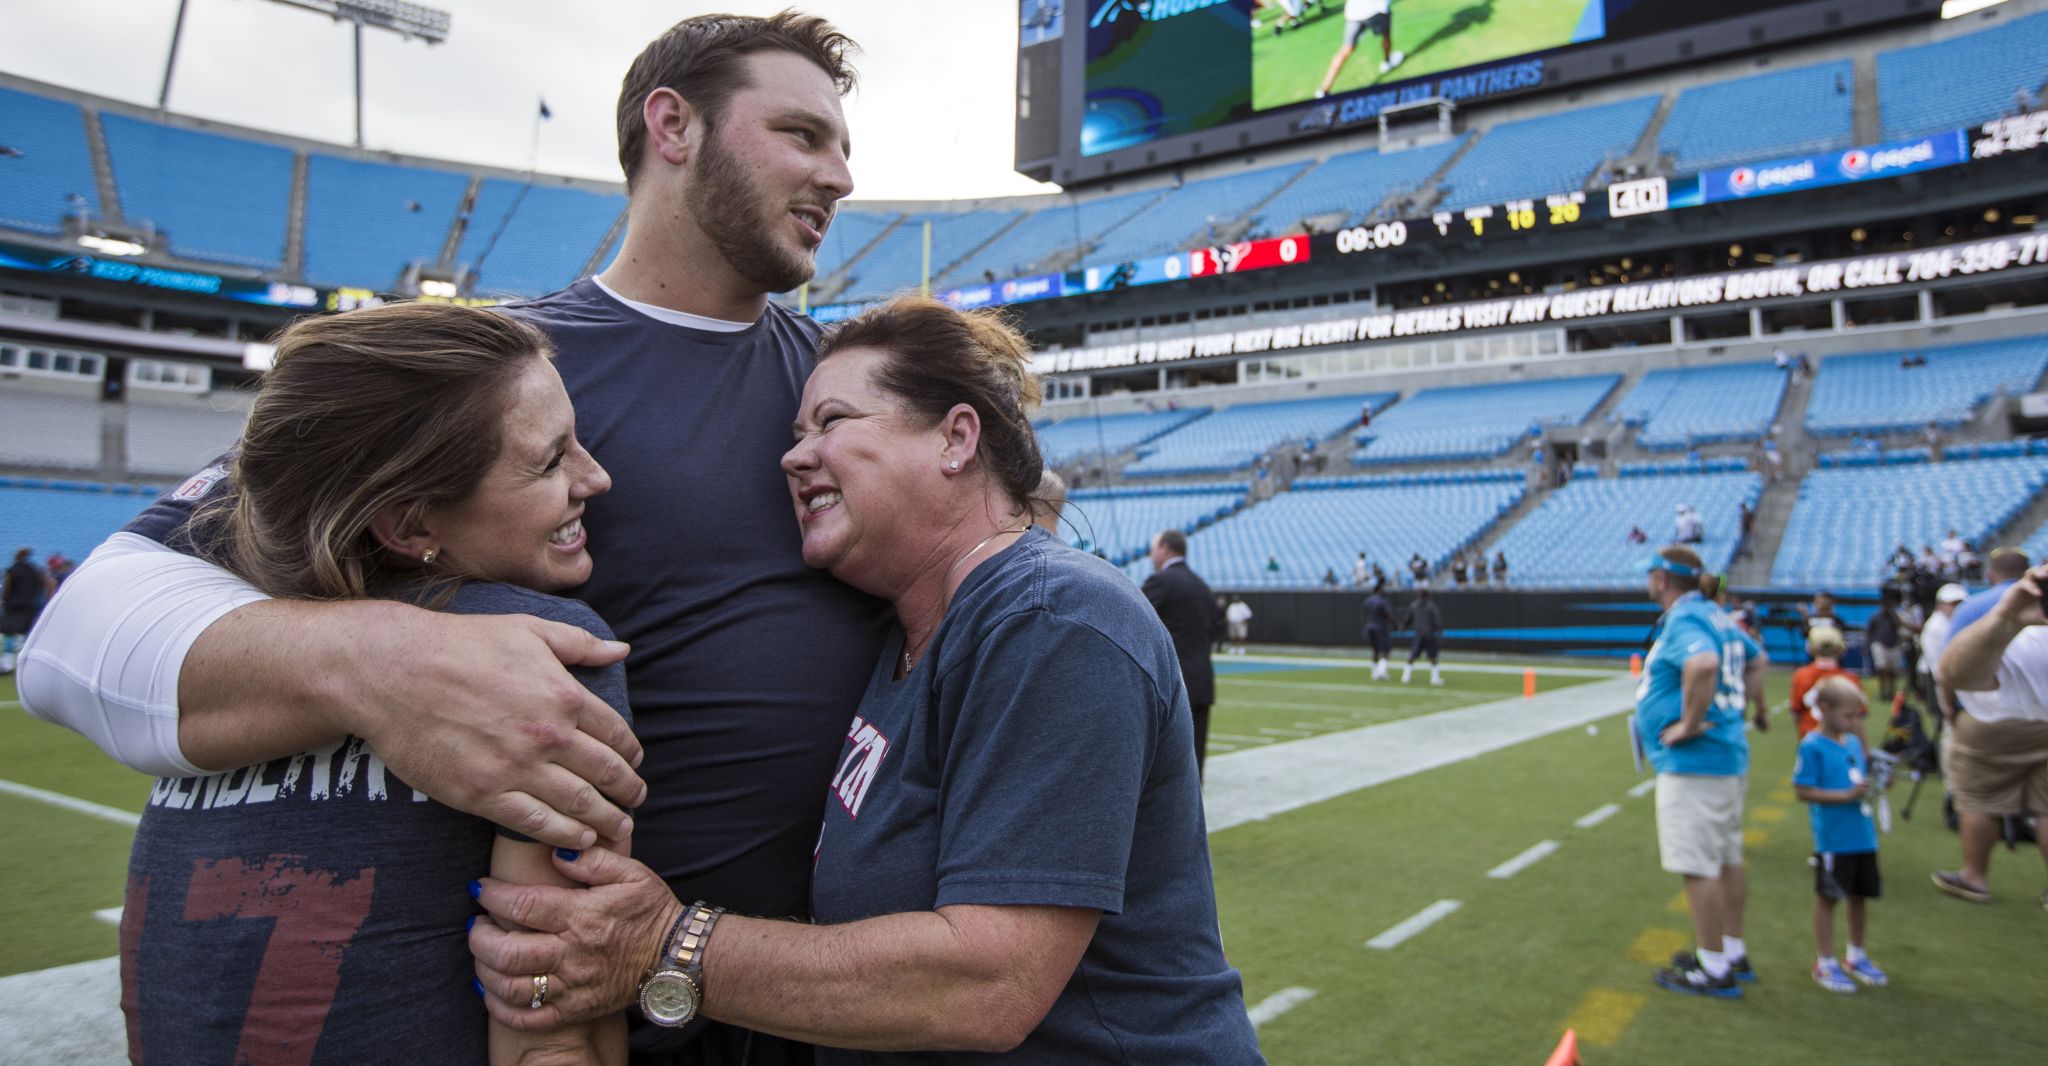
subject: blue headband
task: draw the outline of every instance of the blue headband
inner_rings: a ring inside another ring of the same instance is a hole
[[[1660,555],[1652,555],[1643,565],[1644,571],[1664,571],[1682,577],[1698,578],[1703,573],[1702,569],[1669,560]]]

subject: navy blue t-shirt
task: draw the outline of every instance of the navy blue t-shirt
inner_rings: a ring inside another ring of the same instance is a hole
[[[1065,906],[1104,912],[1079,967],[1038,1029],[1011,1054],[945,1053],[890,1054],[819,1048],[818,1063],[954,1062],[1194,1064],[1262,1062],[1236,974],[1222,954],[1186,691],[1171,640],[1144,597],[1112,566],[1034,529],[963,580],[916,669],[900,681],[893,677],[904,637],[898,628],[873,671],[827,795],[812,892],[816,919],[831,924],[960,904]]]
[[[430,800],[394,776],[364,741],[351,737],[321,749],[219,774],[157,781],[134,840],[121,931],[122,995],[135,1062],[192,1064],[289,1061],[338,1064],[402,1060],[456,1064],[486,1061],[486,1013],[470,986],[473,970],[464,927],[475,910],[464,885],[489,872],[493,825]],[[611,636],[603,622],[583,603],[501,584],[470,583],[444,609],[461,614],[529,614]],[[576,670],[579,680],[631,720],[622,667]]]

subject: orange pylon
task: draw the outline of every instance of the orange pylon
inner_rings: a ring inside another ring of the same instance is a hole
[[[1643,656],[1639,653],[1632,653],[1629,660],[1630,674],[1633,677],[1640,677],[1643,669]]]
[[[1532,669],[1526,669],[1523,678],[1523,698],[1533,698],[1537,692],[1536,672]]]
[[[1567,1030],[1558,1046],[1547,1061],[1545,1066],[1580,1066],[1575,1030]]]

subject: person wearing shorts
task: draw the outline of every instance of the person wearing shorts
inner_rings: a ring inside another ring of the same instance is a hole
[[[1383,59],[1379,69],[1383,77],[1405,61],[1405,53],[1394,50],[1392,40],[1390,0],[1347,0],[1344,11],[1346,20],[1342,43],[1332,58],[1324,78],[1315,95],[1319,99],[1328,96],[1340,72],[1365,34],[1370,33],[1380,37]]]
[[[1860,685],[1840,677],[1824,680],[1814,691],[1820,725],[1800,742],[1792,780],[1796,796],[1808,804],[1815,849],[1811,860],[1815,873],[1814,931],[1818,950],[1811,977],[1823,988],[1834,993],[1855,993],[1857,981],[1875,988],[1888,984],[1888,976],[1866,954],[1866,901],[1881,897],[1882,885],[1877,855],[1878,839],[1870,802],[1879,787],[1870,773],[1863,728],[1868,711]],[[1839,960],[1834,954],[1834,909],[1838,902],[1847,900],[1848,950]]]
[[[2042,592],[2048,585],[2048,566],[2037,566],[1995,594],[1995,604],[1984,610],[1973,599],[1958,609],[1954,628],[1938,665],[1938,677],[1953,691],[1958,712],[1946,738],[1942,774],[1959,816],[1963,861],[1961,870],[1934,872],[1933,881],[1942,891],[1977,903],[1992,901],[1986,878],[1990,855],[2000,834],[2001,815],[2048,815],[2048,623],[2043,623]],[[2044,862],[2048,860],[2048,834],[2036,834]],[[2040,899],[2048,908],[2048,891]]]
[[[1741,833],[1748,758],[1744,711],[1751,692],[1760,692],[1764,661],[1757,643],[1698,591],[1705,569],[1694,550],[1673,544],[1647,560],[1647,592],[1663,609],[1638,687],[1633,728],[1656,773],[1656,815],[1662,868],[1682,877],[1697,938],[1698,952],[1678,952],[1671,967],[1654,972],[1653,981],[1670,992],[1737,999],[1751,973],[1741,935],[1746,892]],[[1687,685],[1688,676],[1712,683]]]

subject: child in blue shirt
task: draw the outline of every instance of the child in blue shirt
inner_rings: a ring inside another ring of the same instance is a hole
[[[1862,730],[1867,708],[1861,688],[1846,678],[1829,677],[1814,689],[1812,712],[1821,724],[1799,744],[1793,779],[1797,798],[1810,804],[1811,824],[1815,842],[1815,889],[1814,924],[1818,953],[1812,973],[1815,981],[1830,992],[1853,993],[1857,989],[1851,978],[1873,987],[1883,987],[1889,979],[1865,954],[1866,901],[1881,896],[1881,882],[1877,859],[1877,832],[1868,800],[1876,794],[1877,784],[1871,780]],[[1847,899],[1849,948],[1840,962],[1833,955],[1833,918],[1836,901]]]

